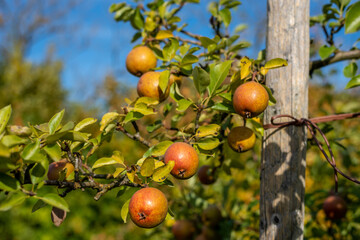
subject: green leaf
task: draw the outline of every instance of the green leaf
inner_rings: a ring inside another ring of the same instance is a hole
[[[138,120],[142,118],[143,116],[144,118],[144,114],[143,114],[139,112],[130,111],[126,116],[124,120],[124,123],[128,123],[129,122]]]
[[[250,43],[246,41],[243,41],[239,42],[229,48],[230,53],[231,52],[235,52],[241,49],[247,48],[251,46],[251,43]]]
[[[33,213],[42,208],[48,205],[43,201],[40,199],[34,204],[34,205],[32,209],[32,213]]]
[[[354,77],[356,74],[358,68],[356,63],[354,62],[351,63],[344,68],[343,73],[345,77],[350,78]]]
[[[143,155],[145,156],[149,156],[158,157],[164,155],[167,149],[173,142],[171,141],[163,141],[152,147]]]
[[[49,133],[51,134],[55,133],[55,132],[58,128],[59,127],[64,115],[65,110],[63,108],[63,110],[56,114],[50,119],[49,124]]]
[[[191,100],[183,99],[182,99],[177,102],[178,106],[176,110],[180,112],[183,112],[187,110],[193,103]]]
[[[14,147],[14,146],[24,144],[28,142],[28,140],[23,138],[21,138],[15,135],[5,135],[1,140],[2,144],[9,148]]]
[[[111,123],[116,120],[120,117],[120,116],[121,115],[116,112],[109,112],[105,114],[104,114],[101,120],[100,125],[100,131],[102,131]]]
[[[347,84],[345,88],[346,89],[352,88],[360,86],[360,75],[356,75],[358,76],[353,77]]]
[[[133,15],[132,16],[131,20],[131,24],[135,29],[140,30],[144,28],[144,19],[141,13],[140,14],[140,9],[138,8],[137,7]]]
[[[213,40],[207,37],[200,37],[200,41],[203,47],[204,46],[206,48],[208,48],[210,45],[215,44],[217,43]]]
[[[111,13],[115,12],[119,10],[125,6],[126,6],[126,3],[119,3],[115,4],[116,3],[112,4],[111,5],[109,8],[109,12]]]
[[[138,104],[142,103],[147,105],[148,106],[156,105],[160,102],[158,100],[153,98],[147,97],[141,97],[137,99],[135,103],[135,107]]]
[[[199,59],[195,56],[190,54],[186,54],[188,55],[185,55],[181,62],[181,64],[182,66],[192,64],[198,62]]]
[[[216,65],[212,64],[210,66],[210,78],[209,93],[210,97],[212,97],[217,89],[218,89],[227,76],[229,72],[232,62],[233,61],[229,60],[227,61],[226,61]]]
[[[36,139],[36,142],[30,144],[25,147],[21,154],[21,157],[26,160],[30,160],[40,148],[40,140],[38,139]]]
[[[58,208],[63,210],[67,212],[69,212],[69,208],[67,203],[64,198],[61,198],[58,194],[52,193],[48,193],[42,197],[36,196],[34,196],[35,198],[40,199],[44,202],[50,205]]]
[[[240,24],[236,26],[234,31],[235,33],[239,33],[247,29],[248,27],[248,25],[246,24]]]
[[[150,125],[146,126],[147,131],[150,133],[151,133],[155,131],[161,127],[162,126],[162,122],[163,121],[159,120]]]
[[[196,137],[200,138],[203,137],[210,136],[210,135],[214,136],[218,136],[221,128],[219,125],[215,124],[211,124],[207,125],[201,126],[197,129],[196,133]]]
[[[20,184],[17,180],[6,174],[0,172],[0,189],[7,191],[15,191],[19,189],[20,188]]]
[[[272,59],[267,62],[266,63],[264,67],[266,68],[264,69],[273,69],[283,67],[288,65],[287,61],[285,59],[279,58],[274,58],[276,59]]]
[[[276,104],[276,102],[277,102],[272,93],[271,89],[266,86],[267,85],[262,85],[266,90],[268,92],[269,98],[269,102],[272,104]]]
[[[230,103],[232,104],[223,102],[221,103],[217,103],[212,106],[211,109],[218,111],[231,113],[235,111],[233,107],[232,103]]]
[[[360,2],[355,2],[347,11],[345,21],[345,33],[347,34],[356,32],[360,30]]]
[[[193,78],[194,84],[197,90],[200,94],[204,92],[209,84],[210,82],[210,77],[208,73],[203,69],[197,66],[196,66],[193,71]]]
[[[43,148],[44,150],[53,161],[59,161],[61,159],[62,153],[61,149],[59,145],[55,143],[56,144],[49,144],[47,145]]]
[[[220,143],[219,139],[217,138],[205,138],[201,139],[196,143],[201,149],[206,150],[211,150],[217,147]]]
[[[168,86],[170,74],[169,70],[166,70],[160,73],[159,83],[159,87],[164,94]]]
[[[0,211],[6,211],[14,207],[23,203],[23,202],[27,197],[26,195],[19,192],[14,192],[16,193],[9,194],[8,198],[2,202],[0,204]]]
[[[6,126],[10,118],[12,111],[11,105],[9,105],[5,107],[0,110],[0,134],[2,134],[5,129]]]
[[[173,38],[170,38],[170,40],[165,46],[162,51],[164,59],[167,61],[169,61],[174,58],[177,51],[179,47],[179,43],[177,39]]]
[[[223,22],[226,28],[227,27],[228,27],[231,21],[231,13],[229,9],[227,8],[223,8],[225,9],[222,9],[219,13]]]
[[[49,161],[45,158],[43,160],[39,162],[35,164],[35,165],[30,171],[30,175],[32,184],[37,184],[43,181],[48,169],[49,165]]]
[[[167,177],[170,173],[175,165],[175,161],[170,160],[167,164],[161,167],[156,169],[152,177],[152,179],[156,182],[163,182]]]
[[[157,34],[155,38],[156,39],[160,40],[169,38],[173,37],[173,33],[171,31],[167,30],[160,30]]]
[[[149,177],[154,173],[155,167],[155,162],[153,158],[149,157],[145,159],[141,166],[140,170],[140,174],[145,177]]]
[[[120,163],[115,159],[111,157],[112,158],[106,157],[104,157],[99,159],[93,164],[92,169],[93,167],[93,169],[105,166],[117,164],[122,164]]]
[[[82,131],[82,130],[84,131],[91,126],[97,122],[97,119],[93,118],[86,118],[84,119],[77,124],[76,125],[74,129],[74,131]]]
[[[332,54],[333,54],[336,49],[336,47],[334,46],[329,47],[325,45],[323,45],[319,50],[319,56],[320,56],[322,60],[327,58]]]
[[[264,129],[262,125],[263,124],[261,124],[253,119],[249,119],[252,125],[253,125],[253,129],[262,136],[264,135]]]
[[[182,99],[184,99],[183,95],[180,92],[179,88],[177,84],[172,84],[170,88],[170,96],[174,101],[178,102]]]
[[[124,222],[125,223],[126,223],[129,210],[129,204],[131,199],[128,199],[124,204],[121,209],[121,216]]]

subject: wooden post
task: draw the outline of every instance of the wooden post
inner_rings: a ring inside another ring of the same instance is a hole
[[[279,240],[284,239],[303,239],[304,221],[304,205],[306,154],[306,127],[291,126],[280,130],[266,130],[264,137],[261,167],[260,225],[260,239],[264,240],[273,239]],[[266,53],[267,60],[275,58],[285,58],[289,66],[269,71],[266,80],[267,86],[272,90],[277,101],[276,105],[267,108],[264,115],[264,123],[270,123],[271,117],[280,114],[290,114],[297,118],[308,117],[308,86],[309,64],[309,47],[310,42],[309,35],[309,0],[268,0],[267,40]]]

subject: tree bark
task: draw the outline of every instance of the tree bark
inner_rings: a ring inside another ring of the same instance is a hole
[[[264,135],[261,168],[260,219],[260,240],[271,239],[303,239],[304,221],[304,206],[306,154],[306,131],[305,127],[290,126],[282,129],[274,129],[266,130]],[[285,58],[289,66],[269,71],[267,75],[266,84],[273,92],[277,102],[274,106],[269,106],[264,114],[264,123],[270,123],[271,117],[280,114],[289,114],[297,118],[308,117],[308,97],[309,51],[310,46],[309,31],[309,0],[268,0],[267,6],[268,10],[266,56],[267,60],[275,58]]]

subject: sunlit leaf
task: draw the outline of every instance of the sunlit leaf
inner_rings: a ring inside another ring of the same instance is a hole
[[[127,220],[127,216],[129,211],[129,204],[131,199],[128,199],[124,204],[121,209],[121,216],[124,222],[125,224]]]
[[[356,32],[360,30],[360,2],[356,2],[349,8],[346,14],[345,23],[345,33],[352,33]]]
[[[352,88],[360,86],[360,75],[356,75],[358,76],[353,77],[347,84],[345,88],[346,89]]]
[[[11,105],[9,105],[5,107],[0,110],[0,135],[4,131],[7,124],[10,118],[12,110]]]
[[[154,172],[155,166],[155,162],[153,158],[149,157],[145,159],[141,166],[140,170],[140,174],[145,177],[150,177]]]
[[[55,132],[58,128],[59,127],[64,115],[65,110],[63,108],[63,110],[56,114],[50,119],[49,124],[49,133],[51,134],[55,133]]]
[[[288,65],[287,61],[285,59],[279,58],[274,58],[276,59],[272,59],[267,62],[266,63],[264,67],[266,69],[273,69],[283,67]]]
[[[156,39],[160,40],[169,38],[173,37],[173,33],[171,31],[167,30],[160,30],[157,34],[155,38]]]
[[[156,169],[152,177],[152,179],[156,182],[163,182],[167,177],[170,173],[175,165],[175,161],[170,160],[167,164],[161,167]]]
[[[211,124],[207,125],[204,125],[199,127],[196,132],[196,137],[200,137],[199,138],[203,137],[210,136],[210,135],[215,136],[219,135],[219,132],[221,127],[219,125],[215,124]]]

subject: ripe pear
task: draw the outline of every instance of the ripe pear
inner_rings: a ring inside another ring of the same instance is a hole
[[[151,69],[156,67],[157,60],[155,55],[151,49],[145,46],[140,46],[131,50],[126,59],[126,67],[129,72],[134,75],[139,77],[143,74],[147,72]]]
[[[342,197],[336,195],[332,195],[328,197],[327,197],[323,204],[323,209],[326,215],[329,219],[336,220],[340,219],[344,217],[345,217],[347,211],[347,207],[346,203]]]
[[[220,223],[222,219],[222,215],[220,209],[215,205],[210,205],[203,211],[202,216],[202,220],[205,225],[211,227],[216,227]]]
[[[172,232],[176,240],[185,240],[192,239],[192,237],[196,231],[194,223],[188,220],[177,220],[173,226],[172,227]]]
[[[170,88],[168,87],[165,92],[166,93],[163,93],[159,86],[160,74],[160,72],[156,72],[150,71],[141,76],[137,85],[137,91],[139,96],[142,97],[148,97],[153,98],[159,100],[159,102],[163,101],[168,97]]]
[[[168,202],[165,195],[159,190],[155,188],[148,187],[139,190],[133,195],[130,201],[129,206],[129,212],[131,220],[138,226],[144,228],[152,228],[157,226],[163,222],[166,217],[168,209]]]
[[[198,168],[199,160],[198,155],[194,148],[190,145],[186,143],[180,142],[176,142],[169,146],[165,153],[164,158],[164,162],[167,163],[171,160],[175,161],[175,165],[171,172],[174,177],[180,179],[187,179],[191,177],[196,174]]]
[[[260,84],[254,81],[253,81],[242,84],[235,91],[233,97],[233,106],[236,112],[245,118],[252,118],[257,116],[263,112],[266,108],[268,106],[269,96],[265,88]]]
[[[254,133],[251,129],[248,128],[243,126],[239,126],[231,129],[229,135],[228,133],[227,140],[229,145],[234,151],[239,152],[244,152],[250,149],[255,145],[256,137]]]
[[[62,160],[55,162],[51,162],[53,163],[49,164],[47,176],[49,180],[59,180],[61,172],[66,169],[66,179],[74,170],[74,165],[67,161],[67,159],[62,159]]]
[[[216,180],[213,173],[212,172],[212,168],[208,165],[203,165],[198,171],[198,177],[201,183],[205,185],[209,185],[215,182]]]

